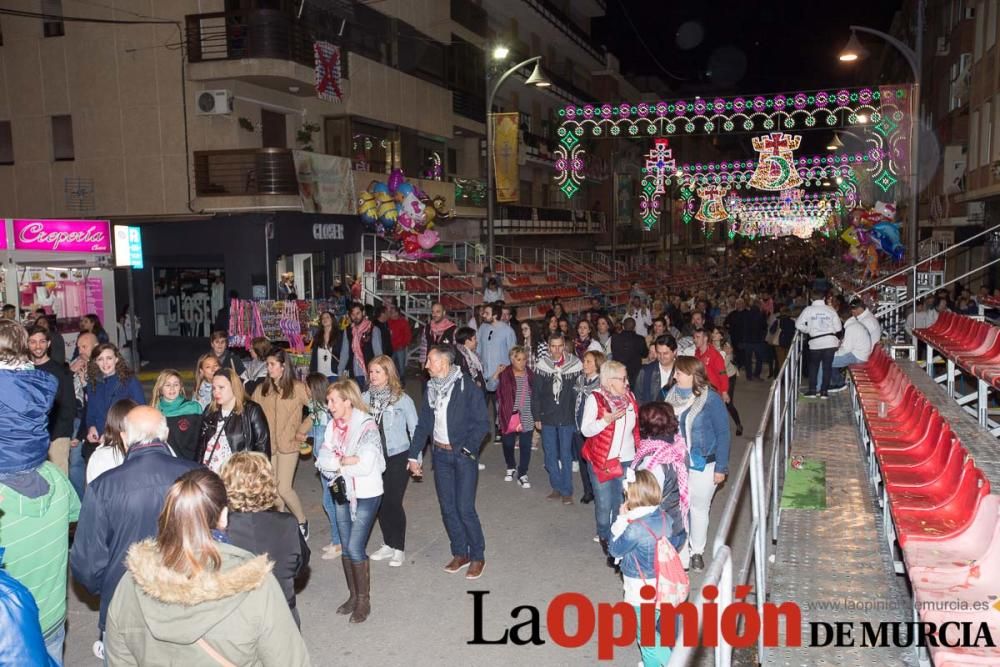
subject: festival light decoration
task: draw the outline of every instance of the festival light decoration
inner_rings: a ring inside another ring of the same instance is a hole
[[[758,189],[774,191],[797,187],[803,182],[795,167],[793,151],[799,147],[802,137],[798,135],[790,135],[779,132],[774,132],[765,136],[752,138],[752,143],[754,150],[760,153],[760,160],[757,164],[753,175],[749,181],[750,185]]]
[[[718,186],[704,186],[697,189],[697,195],[700,200],[700,206],[694,218],[704,223],[714,223],[721,222],[728,219],[730,215],[723,200],[726,190]]]
[[[674,172],[676,164],[668,145],[668,140],[663,138],[657,138],[646,157],[645,166],[642,170],[643,174],[642,189],[640,196],[640,219],[647,230],[652,228],[658,220],[661,210],[661,198],[665,191],[665,183],[669,174]]]

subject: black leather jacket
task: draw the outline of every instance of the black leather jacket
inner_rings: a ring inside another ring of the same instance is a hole
[[[260,452],[271,458],[271,449],[268,425],[262,408],[252,400],[246,399],[241,413],[230,413],[224,428],[231,452],[248,451]],[[202,462],[206,449],[214,444],[214,438],[222,411],[206,408],[202,415],[201,427],[198,442],[196,461]]]

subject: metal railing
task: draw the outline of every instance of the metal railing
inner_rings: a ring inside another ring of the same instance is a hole
[[[551,234],[602,234],[605,229],[605,217],[602,212],[586,211],[574,211],[567,209],[551,209],[522,206],[499,207],[494,222],[495,234],[506,235]],[[486,220],[481,220],[481,235],[486,233]]]
[[[269,58],[294,61],[310,68],[314,66],[313,37],[294,17],[283,11],[259,9],[255,10],[240,10],[189,15],[185,16],[187,51],[188,60],[193,63],[206,61],[254,58]],[[346,58],[341,58],[342,73],[346,77]]]
[[[300,193],[291,150],[276,148],[194,151],[195,188],[197,196],[296,195]]]
[[[780,496],[795,430],[799,378],[802,372],[803,351],[801,334],[796,333],[776,379],[772,383],[758,429],[745,451],[738,467],[730,470],[729,484],[732,488],[716,530],[712,546],[713,560],[702,582],[701,586],[716,585],[720,592],[716,603],[722,608],[733,600],[733,587],[747,584],[752,568],[755,578],[754,591],[759,617],[763,619],[763,605],[767,601],[768,527],[770,522],[771,542],[776,542],[780,516]],[[731,534],[739,510],[748,501],[752,517],[750,538],[746,544],[738,546],[732,543]],[[697,649],[681,646],[684,633],[680,634],[669,663],[670,667],[691,665]],[[730,667],[732,660],[732,647],[721,644],[714,649],[715,667]],[[758,638],[758,663],[768,664],[762,634]],[[694,602],[699,607],[704,601],[700,592]]]

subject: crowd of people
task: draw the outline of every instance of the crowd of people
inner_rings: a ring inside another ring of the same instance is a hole
[[[372,309],[356,302],[318,318],[308,375],[298,375],[286,350],[263,337],[252,341],[246,358],[229,347],[225,331],[214,332],[197,362],[190,394],[178,370],[161,370],[149,396],[117,347],[90,330],[82,333],[68,362],[54,355],[53,326],[0,322],[0,520],[7,573],[26,587],[37,603],[37,630],[51,658],[61,665],[66,620],[67,565],[78,583],[101,599],[94,651],[112,665],[188,661],[199,664],[308,664],[293,582],[310,560],[310,522],[292,483],[303,460],[316,467],[330,533],[319,559],[341,561],[348,597],[335,611],[360,624],[372,614],[371,560],[399,568],[406,563],[406,489],[430,465],[452,558],[442,569],[474,581],[485,574],[487,532],[475,508],[482,454],[497,442],[503,454],[503,481],[531,490],[533,454],[540,446],[548,501],[555,505],[593,504],[593,537],[609,567],[622,575],[625,601],[638,606],[643,583],[652,583],[658,540],[668,539],[684,569],[703,570],[713,496],[728,474],[733,432],[743,434],[735,386],[776,376],[797,328],[809,332],[810,396],[838,390],[841,367],[866,359],[879,334],[862,302],[837,303],[818,282],[808,303],[808,277],[818,273],[807,254],[788,253],[783,262],[750,272],[751,259],[733,258],[744,279],[674,290],[633,285],[624,311],[606,308],[599,294],[582,313],[568,313],[557,298],[542,321],[517,320],[517,310],[500,300],[482,305],[468,321],[453,321],[438,302],[417,330],[394,305]],[[642,649],[644,665],[664,664],[667,649]],[[369,538],[377,520],[384,543],[369,554]],[[485,288],[503,297],[494,276]],[[842,325],[838,305],[850,311]],[[39,566],[39,548],[49,557]]]

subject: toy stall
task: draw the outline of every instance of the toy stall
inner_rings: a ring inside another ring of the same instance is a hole
[[[85,314],[96,313],[114,343],[116,336],[116,314],[111,233],[108,220],[3,219],[5,232],[0,236],[0,257],[4,258],[0,280],[6,303],[17,305],[23,317],[40,308],[55,318],[67,348],[67,358],[71,357],[79,331],[80,320]]]

